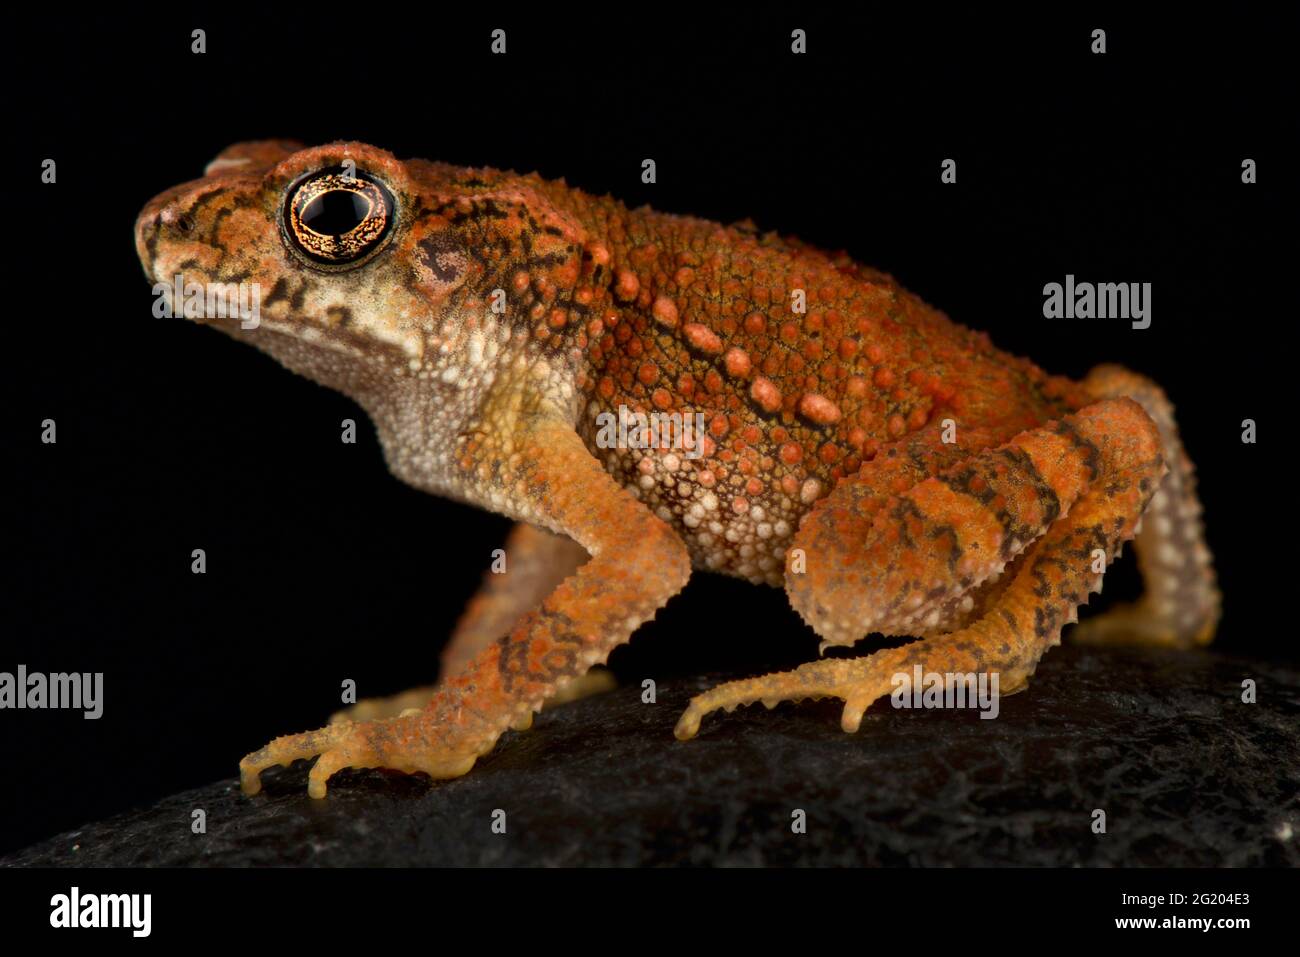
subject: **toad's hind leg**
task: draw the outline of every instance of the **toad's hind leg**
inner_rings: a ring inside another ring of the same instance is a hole
[[[1180,441],[1171,404],[1160,388],[1147,379],[1116,365],[1097,366],[1084,381],[1085,388],[1098,398],[1128,396],[1140,403],[1158,426],[1169,470],[1146,509],[1134,542],[1145,591],[1136,603],[1121,605],[1081,622],[1071,635],[1071,640],[1100,643],[1142,643],[1184,647],[1208,643],[1213,637],[1220,614],[1220,597],[1210,551],[1206,545],[1193,467]]]
[[[1031,676],[1043,652],[1058,643],[1062,626],[1075,620],[1077,607],[1099,586],[1103,569],[1132,532],[1165,467],[1155,423],[1129,398],[1098,402],[1059,422],[1025,434],[1007,446],[1024,454],[1019,463],[1036,474],[1051,488],[1064,489],[1083,479],[1084,490],[1062,518],[1056,520],[1012,569],[1009,585],[991,597],[987,614],[962,629],[857,659],[822,660],[804,665],[794,671],[725,684],[693,699],[675,729],[679,739],[695,735],[702,717],[715,709],[762,701],[770,706],[779,701],[833,696],[845,701],[842,725],[847,732],[856,730],[866,708],[919,666],[926,675],[998,675],[999,691],[1020,690]],[[982,532],[976,522],[970,539],[957,530],[951,553],[958,557]],[[939,566],[929,559],[915,560],[909,551],[902,559],[932,576]],[[973,456],[970,467],[998,460],[1002,448]],[[991,513],[1001,510],[1008,500],[1000,494],[983,503]],[[1069,444],[1052,453],[1048,436],[1068,438]],[[892,607],[887,591],[878,600],[882,608]],[[1014,484],[1016,476],[1006,473],[1003,484]],[[920,546],[929,539],[913,536],[910,540]]]
[[[851,645],[868,632],[927,636],[950,631],[973,611],[980,585],[996,578],[1071,507],[1097,475],[1097,441],[1117,422],[1126,423],[1136,415],[1150,425],[1137,404],[1125,399],[1120,403],[1096,403],[1067,418],[1013,434],[1006,443],[991,448],[978,436],[973,454],[951,446],[913,465],[918,449],[892,458],[886,452],[843,481],[803,520],[790,552],[785,586],[792,605],[828,644]]]

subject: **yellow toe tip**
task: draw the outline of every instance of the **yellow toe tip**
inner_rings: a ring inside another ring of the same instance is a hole
[[[700,725],[700,721],[698,717],[693,715],[688,712],[682,716],[674,729],[674,735],[677,740],[683,741],[691,739],[697,734]]]

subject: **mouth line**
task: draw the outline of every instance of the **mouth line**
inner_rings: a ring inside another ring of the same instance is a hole
[[[158,278],[155,262],[142,262],[143,272],[153,285],[161,284],[167,287],[162,295],[166,297],[173,317],[192,323],[213,328],[256,346],[256,333],[264,330],[281,338],[299,341],[308,346],[313,346],[348,355],[381,357],[406,366],[413,359],[420,359],[424,352],[423,343],[412,339],[409,345],[403,342],[393,342],[359,333],[340,323],[329,324],[298,314],[282,316],[269,316],[258,306],[256,326],[245,327],[244,323],[251,320],[241,318],[237,308],[227,316],[202,315],[194,317],[184,315],[183,305],[177,309],[172,283]],[[238,285],[236,279],[226,280],[205,280],[203,284]]]
[[[403,364],[408,363],[415,355],[401,345],[371,338],[340,327],[326,327],[302,319],[260,317],[257,327],[245,328],[241,318],[236,315],[224,317],[203,317],[186,320],[196,324],[214,328],[255,345],[257,333],[266,332],[278,337],[343,354],[382,357]]]

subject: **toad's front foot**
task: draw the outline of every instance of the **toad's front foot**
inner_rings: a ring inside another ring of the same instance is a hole
[[[501,731],[480,720],[462,708],[448,709],[437,697],[426,709],[409,711],[397,717],[357,723],[342,721],[314,731],[278,738],[240,761],[241,787],[246,794],[255,795],[261,790],[260,772],[275,765],[287,766],[296,760],[320,756],[309,774],[308,793],[313,798],[325,798],[328,778],[344,768],[384,767],[407,772],[425,772],[435,779],[451,779],[466,774],[480,756],[492,748]]]

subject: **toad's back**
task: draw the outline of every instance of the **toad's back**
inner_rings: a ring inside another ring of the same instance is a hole
[[[889,447],[935,439],[948,423],[948,441],[969,451],[1004,439],[1085,404],[1082,388],[994,348],[986,335],[960,326],[903,289],[887,275],[774,234],[624,207],[568,191],[586,219],[597,209],[612,260],[609,301],[591,324],[589,398],[579,427],[595,455],[659,515],[683,532],[696,565],[779,585],[786,547],[802,513],[845,477]],[[653,448],[628,448],[625,433],[611,443],[620,407],[677,426],[673,414],[698,415],[706,437],[698,450],[671,447],[665,428]]]

